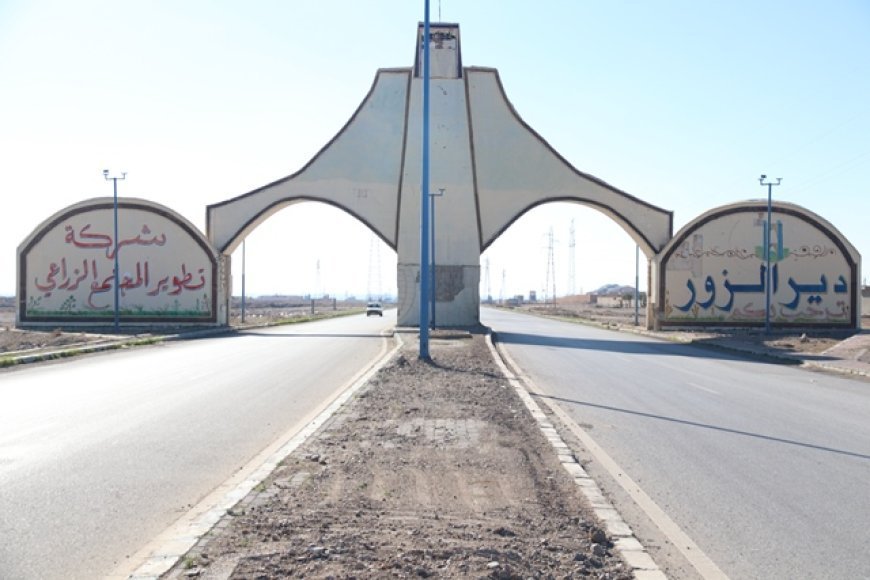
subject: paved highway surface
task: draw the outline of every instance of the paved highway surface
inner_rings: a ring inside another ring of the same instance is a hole
[[[213,337],[83,357],[0,372],[0,577],[4,579],[93,579],[105,576],[292,427],[297,426],[381,352],[385,340],[378,333],[395,323],[395,310],[388,310],[382,318],[350,317],[245,332],[237,336]]]
[[[870,579],[870,384],[774,364],[750,361],[705,349],[485,308],[482,322],[492,327],[512,358],[539,387],[562,406],[731,579]],[[638,510],[616,503],[634,529],[652,529]],[[609,480],[603,487],[617,489]]]

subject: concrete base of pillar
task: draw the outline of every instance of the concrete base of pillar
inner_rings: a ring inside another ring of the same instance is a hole
[[[445,265],[436,267],[435,276],[435,292],[436,296],[435,319],[436,327],[470,327],[479,325],[480,302],[479,297],[480,271],[479,265]],[[398,309],[398,326],[419,326],[420,316],[420,276],[420,264],[406,264],[400,263],[397,269],[399,302]]]

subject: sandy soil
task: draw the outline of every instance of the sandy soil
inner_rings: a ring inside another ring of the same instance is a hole
[[[13,302],[7,298],[5,303],[0,303],[0,357],[4,354],[37,353],[62,347],[70,347],[122,339],[140,339],[197,330],[192,327],[135,327],[129,330],[121,329],[121,334],[114,334],[112,327],[89,328],[85,330],[54,329],[38,330],[23,330],[15,327],[15,312]],[[247,314],[245,325],[261,325],[306,320],[315,317],[327,317],[342,313],[363,311],[365,305],[353,304],[333,309],[331,303],[313,310],[309,306],[292,308],[284,307],[251,309]],[[234,327],[243,326],[238,312],[234,310],[230,325]]]
[[[505,384],[480,334],[456,334],[431,340],[432,365],[419,360],[413,334],[403,350],[346,406],[321,431],[290,456],[258,490],[239,505],[167,577],[235,578],[407,578],[411,577],[492,578],[606,578],[615,580],[631,577],[605,533],[597,527],[579,491],[515,392]]]
[[[850,331],[782,331],[776,330],[767,336],[755,329],[731,329],[716,331],[698,329],[694,331],[672,330],[661,334],[673,340],[724,346],[753,345],[773,354],[789,354],[800,353],[817,354],[822,353],[843,341],[854,333]],[[539,315],[550,316],[617,329],[645,328],[646,320],[644,309],[640,309],[638,319],[639,324],[635,327],[635,312],[633,308],[604,308],[595,306],[571,304],[555,305],[527,305],[522,309]],[[870,328],[870,317],[862,317],[863,328]],[[866,353],[866,362],[870,363],[870,353]]]

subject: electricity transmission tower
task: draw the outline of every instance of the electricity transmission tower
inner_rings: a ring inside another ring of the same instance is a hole
[[[569,244],[568,242],[569,249],[568,294],[572,296],[576,294],[575,281],[575,227],[574,218],[571,219],[569,231]]]
[[[504,297],[506,286],[506,271],[504,268],[502,271],[502,279],[499,297],[499,304],[504,304]]]
[[[321,265],[319,257],[316,262],[315,288],[313,298],[322,298],[321,277]]]
[[[555,243],[553,229],[551,226],[548,233],[548,252],[546,274],[544,293],[545,303],[551,302],[555,305],[556,298],[555,275],[554,252],[554,247]],[[550,292],[552,289],[552,295]]]

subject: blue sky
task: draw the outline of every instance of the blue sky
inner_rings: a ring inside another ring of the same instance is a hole
[[[416,25],[423,17],[423,3],[405,0],[337,1],[118,1],[0,0],[0,188],[5,200],[0,231],[0,295],[14,295],[16,246],[43,220],[72,203],[113,193],[101,170],[127,171],[119,195],[146,198],[173,208],[204,230],[206,207],[298,171],[343,125],[369,90],[377,68],[411,66]],[[783,177],[773,196],[804,206],[832,222],[866,257],[870,252],[870,4],[866,0],[697,2],[693,1],[556,1],[540,2],[432,0],[432,19],[460,23],[464,64],[498,68],[509,98],[521,116],[574,166],[655,205],[674,211],[675,231],[705,210],[737,200],[766,197],[757,176]],[[350,218],[331,208],[300,204],[277,214],[247,239],[246,283],[250,294],[389,291],[395,287],[395,255]],[[634,283],[635,246],[625,233],[597,211],[577,205],[548,205],[530,212],[493,245],[482,260],[482,294],[509,295],[544,290],[550,231],[553,227],[557,294],[569,289],[569,227],[575,222],[574,290],[587,291],[606,283]],[[239,293],[239,255],[234,257],[235,293]],[[642,260],[641,288],[645,288],[645,264]]]

